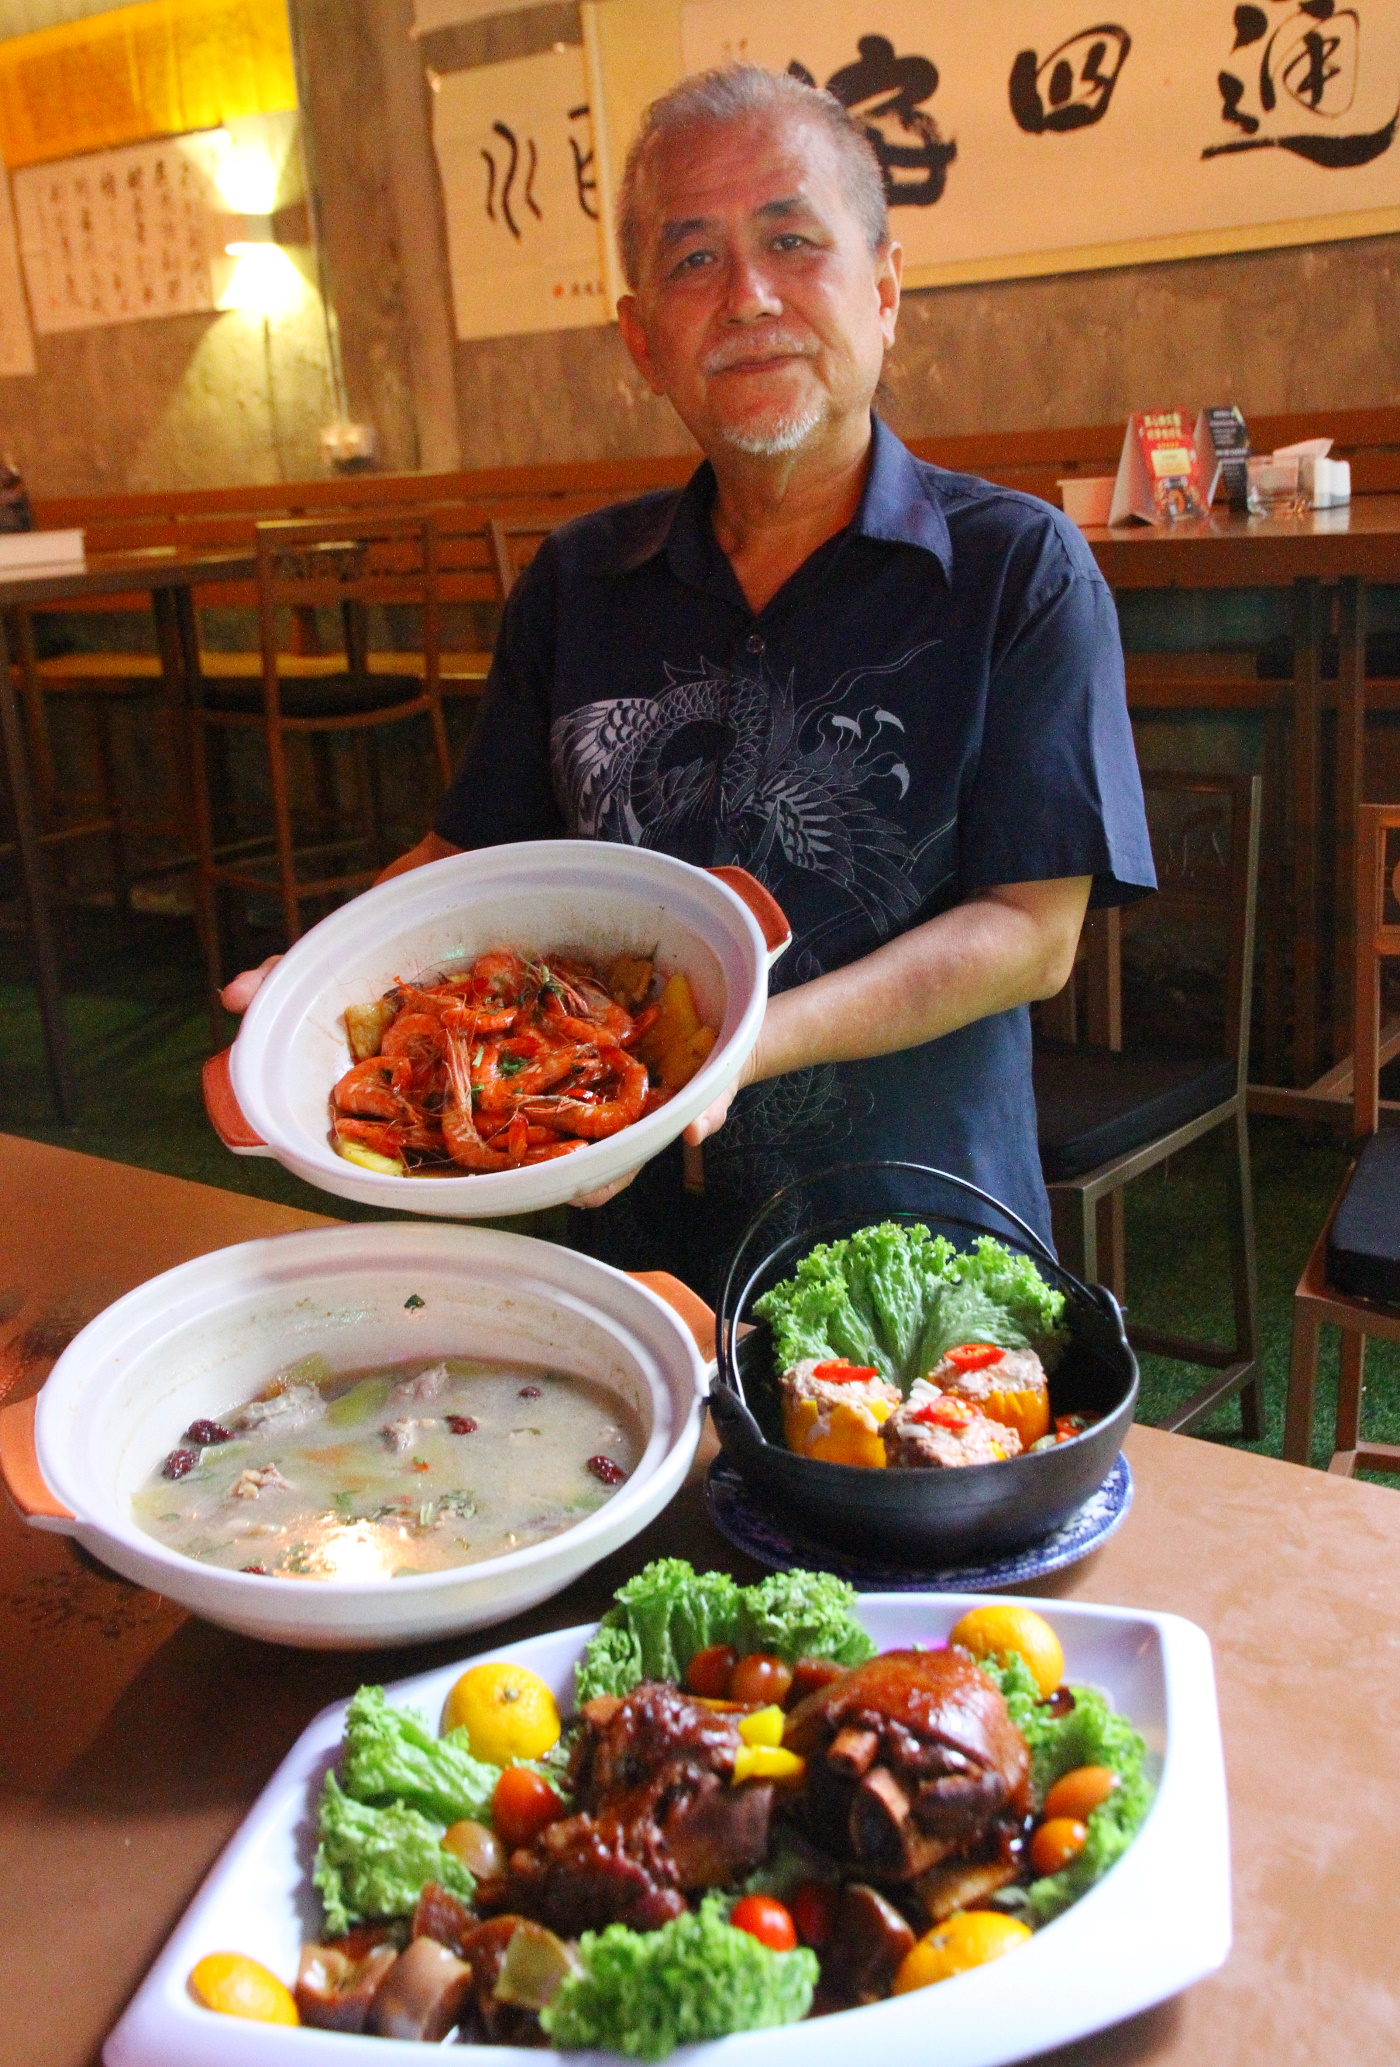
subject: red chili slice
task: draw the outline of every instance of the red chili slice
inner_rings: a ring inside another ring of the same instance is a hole
[[[969,1343],[951,1348],[945,1352],[945,1360],[957,1370],[967,1372],[988,1368],[1003,1360],[1005,1353],[1002,1348],[989,1344],[973,1344]]]
[[[815,1365],[812,1372],[813,1378],[827,1382],[842,1383],[870,1380],[879,1377],[877,1367],[857,1367],[843,1359]]]
[[[914,1411],[910,1417],[913,1422],[957,1430],[967,1427],[975,1417],[973,1410],[953,1398],[944,1397],[927,1404]]]

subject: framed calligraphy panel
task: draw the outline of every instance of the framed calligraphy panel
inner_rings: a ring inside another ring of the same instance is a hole
[[[951,0],[809,0],[798,10],[767,0],[584,0],[583,17],[601,78],[599,144],[605,202],[645,101],[684,73],[739,57],[798,74],[832,90],[864,125],[880,158],[910,286],[947,284],[1400,231],[1400,8],[1384,0],[1016,0],[997,0],[974,11]]]
[[[434,80],[434,137],[443,183],[457,336],[465,339],[605,324],[614,308],[606,293],[590,104],[583,50],[577,45],[439,76]]]
[[[214,260],[222,250],[228,210],[218,195],[213,176],[226,135],[215,130],[26,168],[12,176],[19,239],[35,328],[41,334],[156,317],[211,311],[215,306]]]

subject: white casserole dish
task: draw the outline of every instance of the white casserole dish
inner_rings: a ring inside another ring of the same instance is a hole
[[[0,1465],[12,1496],[32,1525],[71,1534],[104,1564],[211,1621],[257,1638],[314,1648],[383,1646],[436,1638],[497,1623],[550,1596],[645,1527],[678,1491],[693,1458],[704,1416],[706,1367],[685,1313],[703,1330],[709,1309],[662,1273],[640,1281],[561,1247],[498,1231],[409,1222],[341,1226],[241,1244],[192,1261],[139,1286],[92,1321],[63,1352],[39,1395],[0,1412]],[[373,1581],[263,1577],[203,1564],[169,1549],[134,1523],[130,1499],[194,1418],[215,1415],[255,1395],[277,1372],[315,1350],[339,1373],[407,1358],[429,1363],[445,1355],[498,1357],[590,1378],[621,1393],[641,1416],[647,1446],[634,1473],[610,1500],[567,1531],[504,1556],[439,1572]]]
[[[272,1156],[310,1185],[372,1206],[463,1219],[497,1218],[545,1209],[595,1189],[654,1157],[737,1078],[758,1037],[766,1002],[768,969],[791,938],[781,910],[758,882],[740,869],[702,870],[661,853],[599,841],[558,840],[476,850],[398,876],[332,913],[297,942],[257,991],[232,1048],[205,1066],[205,1105],[222,1140],[237,1153]],[[605,961],[624,951],[654,953],[660,974],[686,973],[703,1023],[717,1027],[716,1045],[697,1075],[659,1110],[613,1136],[551,1162],[496,1173],[416,1179],[367,1171],[343,1159],[330,1144],[329,1095],[351,1061],[342,1015],[347,1004],[373,1001],[395,984],[502,947],[537,954],[570,950]]]
[[[1228,1819],[1210,1646],[1203,1632],[1181,1618],[1074,1603],[1036,1601],[1064,1643],[1067,1678],[1101,1685],[1142,1732],[1161,1774],[1157,1799],[1130,1851],[1082,1901],[1005,1958],[925,1990],[793,2027],[736,2036],[672,2056],[690,2067],[792,2067],[851,2067],[928,2059],[941,2067],[998,2067],[1070,2042],[1164,2000],[1223,1964],[1231,1942]],[[241,2022],[206,2011],[189,1996],[185,1979],[198,1958],[217,1949],[247,1952],[292,1985],[302,1943],[320,1929],[320,1910],[309,1881],[316,1799],[342,1736],[344,1703],[326,1710],[304,1731],[212,1872],[103,2049],[106,2067],[416,2067],[426,2058],[423,2046],[380,2039]],[[860,1616],[880,1647],[942,1641],[965,1609],[988,1605],[986,1595],[864,1595]],[[521,1661],[548,1681],[565,1711],[572,1706],[573,1666],[591,1630],[576,1627],[487,1654]],[[465,2067],[577,2066],[609,2055],[472,2047],[451,2055]],[[389,1687],[389,1700],[436,1717],[465,1660]]]

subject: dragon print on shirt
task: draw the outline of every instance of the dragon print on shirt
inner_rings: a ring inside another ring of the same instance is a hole
[[[874,702],[849,715],[841,709],[858,686],[898,675],[938,641],[927,641],[886,666],[851,670],[826,695],[797,706],[792,678],[779,682],[765,671],[735,673],[704,661],[693,673],[667,667],[666,685],[658,696],[593,700],[557,720],[551,731],[551,757],[556,794],[571,834],[657,848],[701,861],[738,863],[770,885],[785,866],[818,876],[858,906],[881,940],[900,929],[938,885],[921,880],[920,863],[932,847],[953,833],[954,819],[912,840],[891,812],[909,793],[914,779],[901,751],[904,724],[894,713]]]

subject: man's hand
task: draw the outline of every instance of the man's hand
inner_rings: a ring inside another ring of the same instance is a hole
[[[255,994],[281,957],[273,954],[254,969],[241,972],[220,993],[224,1009],[236,1016],[245,1013]],[[416,846],[387,866],[376,880],[376,884],[385,882],[405,872],[462,851],[430,831]]]

